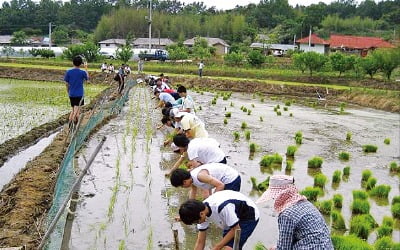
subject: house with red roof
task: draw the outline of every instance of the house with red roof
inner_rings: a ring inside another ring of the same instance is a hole
[[[326,41],[315,34],[311,34],[311,36],[308,36],[303,38],[296,41],[296,43],[298,46],[299,50],[306,52],[314,51],[315,52],[323,54],[327,54],[329,51],[329,42]]]

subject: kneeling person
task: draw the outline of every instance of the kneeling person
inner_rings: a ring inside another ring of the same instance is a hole
[[[226,190],[240,191],[241,182],[241,178],[239,174],[236,170],[225,164],[219,163],[208,163],[210,164],[205,164],[193,169],[190,172],[186,170],[179,168],[173,171],[170,178],[171,184],[175,187],[181,186],[185,188],[191,188],[189,199],[194,199],[197,192],[197,187],[208,191],[208,195],[211,195],[213,187],[215,188],[215,192]]]
[[[213,194],[202,202],[195,200],[189,200],[182,204],[179,210],[180,220],[187,225],[197,223],[198,233],[196,244],[194,249],[204,249],[206,238],[206,231],[209,226],[209,221],[213,222],[218,226],[223,229],[223,238],[211,249],[233,249],[234,237],[236,229],[241,229],[239,248],[241,250],[243,246],[256,227],[259,219],[259,210],[253,201],[241,193],[229,190],[224,190]]]

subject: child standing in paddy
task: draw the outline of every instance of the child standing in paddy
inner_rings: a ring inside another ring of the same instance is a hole
[[[84,81],[89,79],[87,68],[87,62],[84,63],[85,70],[80,69],[81,65],[83,64],[83,60],[81,56],[77,56],[73,58],[73,62],[74,68],[67,70],[64,77],[64,81],[66,82],[66,86],[69,97],[72,110],[69,117],[69,122],[70,126],[74,121],[75,125],[78,121],[80,113],[80,106],[84,105],[84,90],[83,85]]]

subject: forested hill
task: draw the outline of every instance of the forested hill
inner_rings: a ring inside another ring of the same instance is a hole
[[[292,42],[295,34],[297,38],[307,36],[310,28],[322,37],[327,37],[332,33],[373,36],[378,36],[388,39],[393,39],[395,35],[400,33],[400,0],[376,2],[372,0],[365,0],[358,4],[353,0],[340,0],[328,4],[322,3],[305,6],[290,6],[287,0],[261,0],[259,4],[254,4],[225,11],[218,11],[214,8],[208,8],[201,2],[186,5],[178,1],[172,0],[161,1],[153,0],[153,37],[168,37],[175,40],[190,38],[197,35],[222,38],[231,43],[254,40],[257,34],[268,34],[269,42],[278,42],[285,43]],[[148,14],[148,0],[121,0],[117,1],[93,0],[74,0],[67,2],[48,0],[42,0],[37,3],[30,0],[13,0],[8,2],[4,2],[0,10],[0,34],[4,35],[23,30],[28,36],[48,34],[49,22],[53,25],[53,37],[57,44],[68,43],[73,37],[82,41],[93,38],[97,41],[109,38],[143,37],[148,36],[148,24],[145,18]]]

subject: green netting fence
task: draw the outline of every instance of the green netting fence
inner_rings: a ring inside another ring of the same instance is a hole
[[[129,91],[137,82],[133,80],[127,81],[125,89],[122,96],[113,101],[102,104],[97,104],[94,112],[89,119],[86,124],[80,126],[80,127],[73,136],[65,154],[64,158],[61,164],[54,192],[53,203],[47,215],[47,228],[53,220],[67,198],[70,191],[77,177],[74,171],[73,165],[74,157],[77,152],[81,147],[86,139],[96,127],[109,117],[120,112],[124,104],[128,99],[129,95]],[[44,248],[53,250],[62,248],[61,247],[68,210],[64,210],[53,231],[45,243]]]

